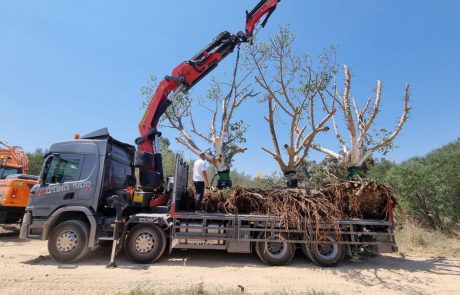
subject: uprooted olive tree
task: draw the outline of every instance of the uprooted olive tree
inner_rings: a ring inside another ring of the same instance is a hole
[[[237,56],[235,65],[230,82],[219,82],[215,79],[212,80],[206,99],[192,99],[190,94],[180,94],[176,96],[160,121],[162,127],[171,128],[177,131],[176,141],[187,149],[197,155],[204,153],[207,159],[216,169],[219,176],[218,183],[218,188],[231,187],[230,170],[233,158],[236,154],[245,152],[246,148],[242,146],[246,141],[245,137],[246,127],[243,121],[235,119],[235,112],[244,102],[257,95],[248,81],[252,72],[248,66],[243,74],[239,70],[240,60]],[[141,89],[142,94],[150,97],[156,87],[156,79],[152,78],[148,85]],[[208,124],[202,124],[208,119]],[[197,121],[196,117],[201,117]]]
[[[359,107],[357,102],[351,95],[351,78],[350,69],[345,64],[344,68],[345,82],[343,92],[340,94],[335,84],[333,91],[328,93],[332,98],[338,110],[332,117],[332,124],[335,136],[338,142],[340,147],[339,151],[324,146],[317,143],[313,143],[312,147],[317,150],[326,154],[331,158],[336,160],[348,169],[348,177],[351,177],[359,171],[365,161],[369,159],[376,151],[386,154],[393,146],[393,142],[402,129],[407,120],[410,111],[409,100],[409,84],[406,84],[404,91],[402,113],[394,130],[390,132],[385,129],[376,129],[376,123],[375,119],[380,111],[382,92],[382,83],[379,79],[377,83],[375,97],[369,97],[362,108]],[[338,115],[345,123],[345,127],[349,140],[342,134],[337,125],[337,119]]]
[[[250,47],[248,55],[255,72],[255,80],[263,95],[262,103],[266,104],[267,114],[265,118],[268,126],[267,130],[272,138],[272,148],[262,147],[263,151],[272,156],[285,176],[289,187],[296,187],[298,182],[296,171],[306,158],[317,134],[328,130],[327,123],[335,113],[335,109],[332,103],[328,108],[325,99],[327,90],[331,88],[331,82],[336,72],[335,52],[333,47],[323,51],[316,62],[306,54],[296,54],[292,46],[295,38],[294,34],[290,32],[288,28],[284,27],[266,43],[260,43]]]

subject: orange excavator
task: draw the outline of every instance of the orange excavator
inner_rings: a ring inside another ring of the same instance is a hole
[[[27,175],[28,169],[28,159],[27,155],[21,147],[15,146],[11,146],[6,142],[0,140],[0,223],[5,224],[19,223],[22,217],[29,198],[30,190],[38,181],[38,176]]]

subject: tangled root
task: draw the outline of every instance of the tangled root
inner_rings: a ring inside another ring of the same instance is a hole
[[[373,182],[368,183],[355,181],[349,181],[336,184],[330,184],[318,190],[290,189],[285,188],[279,189],[264,190],[237,186],[233,188],[214,192],[207,190],[202,201],[202,210],[211,213],[265,215],[278,217],[282,222],[300,230],[305,229],[310,224],[330,223],[340,219],[351,218],[384,219],[387,215],[387,205],[390,200],[395,201],[395,197],[393,191],[387,187]]]

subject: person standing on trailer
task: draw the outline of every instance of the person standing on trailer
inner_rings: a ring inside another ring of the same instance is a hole
[[[206,157],[205,153],[201,153],[199,159],[194,162],[193,171],[193,180],[196,192],[195,197],[195,212],[201,212],[201,203],[205,188],[205,187],[209,187],[209,183],[207,174],[206,169]]]

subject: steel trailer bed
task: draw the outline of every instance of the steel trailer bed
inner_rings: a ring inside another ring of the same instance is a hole
[[[319,243],[323,244],[334,243],[345,245],[352,245],[357,247],[370,249],[374,252],[383,253],[397,251],[393,233],[393,227],[391,221],[381,220],[360,220],[354,219],[342,220],[327,224],[321,224],[317,227],[321,233],[317,234],[316,225],[312,223],[307,225],[307,231],[284,226],[278,218],[270,216],[250,215],[207,213],[202,214],[183,212],[178,212],[173,216],[170,237],[171,241],[170,248],[193,249],[199,248],[228,250],[239,249],[247,249],[242,252],[250,252],[250,242],[267,242],[266,238],[259,237],[262,233],[271,236],[282,233],[289,237],[283,242],[300,244],[305,243]],[[337,236],[337,241],[318,241],[316,238],[329,233]]]
[[[297,248],[301,249],[305,256],[318,265],[328,267],[338,265],[345,256],[355,256],[363,252],[372,253],[391,253],[397,251],[393,230],[393,224],[388,220],[366,220],[352,219],[320,224],[307,223],[304,230],[283,224],[279,217],[241,214],[198,213],[185,212],[174,212],[172,213],[146,213],[136,214],[130,217],[130,222],[135,224],[160,225],[165,231],[165,236],[169,241],[169,253],[174,249],[191,249],[224,250],[230,253],[250,253],[255,252],[264,263],[271,265],[285,265],[291,261]]]

